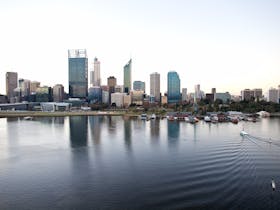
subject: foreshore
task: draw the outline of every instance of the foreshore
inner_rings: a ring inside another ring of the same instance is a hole
[[[139,115],[135,114],[128,113],[124,111],[74,111],[54,112],[50,112],[32,111],[0,111],[0,118],[20,117],[28,117],[26,116],[35,117],[56,117],[75,116],[128,116],[132,117],[137,116]]]

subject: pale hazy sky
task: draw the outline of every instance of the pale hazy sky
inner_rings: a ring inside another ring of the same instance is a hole
[[[161,75],[161,92],[167,91],[167,72],[171,70],[177,71],[181,79],[181,87],[187,87],[189,92],[193,92],[195,84],[200,84],[203,91],[209,92],[212,87],[216,87],[218,92],[228,91],[234,94],[239,94],[240,90],[246,88],[263,88],[265,92],[271,86],[277,87],[280,83],[280,0],[274,0],[114,0],[48,0],[44,1],[36,0],[0,0],[0,93],[5,93],[5,72],[10,71],[18,72],[19,78],[40,81],[42,85],[52,86],[58,83],[62,83],[68,93],[68,49],[87,48],[90,71],[94,56],[100,59],[102,83],[106,84],[108,76],[116,76],[118,85],[123,83],[123,67],[132,56],[132,81],[141,80],[146,82],[146,89],[149,94],[149,74],[158,71]]]

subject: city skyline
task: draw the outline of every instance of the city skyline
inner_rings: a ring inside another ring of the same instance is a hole
[[[226,1],[163,1],[125,1],[119,2],[109,1],[105,3],[101,1],[42,1],[38,2],[29,0],[22,3],[16,1],[0,2],[0,23],[4,32],[0,36],[1,51],[0,74],[0,93],[5,95],[5,72],[17,72],[19,78],[40,81],[42,85],[52,86],[56,84],[62,84],[68,88],[68,80],[67,49],[87,49],[89,65],[97,56],[101,63],[100,71],[103,86],[108,76],[115,76],[119,84],[123,84],[122,68],[129,58],[133,58],[132,82],[137,80],[144,81],[149,91],[149,75],[153,72],[161,73],[161,93],[167,92],[167,73],[171,70],[176,70],[181,77],[181,88],[188,88],[189,92],[194,92],[194,84],[201,84],[201,89],[209,93],[212,87],[216,87],[218,92],[228,91],[232,94],[240,94],[240,90],[247,88],[262,88],[266,92],[271,87],[278,87],[280,75],[280,40],[279,14],[280,2],[276,1],[238,1],[234,2]],[[76,28],[71,27],[76,24]]]

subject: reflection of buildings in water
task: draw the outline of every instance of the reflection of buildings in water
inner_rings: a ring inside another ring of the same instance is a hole
[[[53,122],[53,117],[42,117],[34,119],[37,120],[41,123],[52,124]]]
[[[64,124],[64,122],[65,118],[63,117],[53,117],[53,123],[58,124],[62,124],[60,125]]]
[[[95,145],[101,144],[100,143],[101,127],[102,121],[103,123],[103,119],[104,117],[102,116],[90,116],[89,118],[90,130],[91,136]]]
[[[124,122],[124,134],[125,144],[127,148],[127,149],[131,150],[131,120],[123,120]]]
[[[78,147],[87,146],[87,142],[88,130],[87,125],[88,127],[88,116],[73,116],[69,118],[70,130],[70,137],[71,147]]]
[[[179,137],[179,133],[180,127],[178,122],[171,121],[167,121],[168,125],[167,124],[168,128],[168,134],[169,140],[173,140],[176,139],[176,141]]]
[[[115,134],[116,132],[116,127],[117,121],[115,116],[108,116],[108,126],[109,124],[108,129],[109,133]]]
[[[151,120],[150,123],[150,127],[151,137],[159,137],[160,125],[160,120]]]
[[[5,119],[8,121],[6,122],[15,122],[19,121],[20,118],[16,117],[9,117]]]
[[[15,118],[11,117],[13,118],[6,118],[7,123],[6,124],[6,131],[2,132],[5,134],[6,134],[6,138],[3,138],[7,140],[7,145],[11,145],[10,149],[14,148],[12,146],[14,146],[18,144],[19,142],[19,137],[21,136],[22,130],[21,132],[21,127],[20,118]],[[4,143],[3,140],[2,143]],[[0,140],[2,140],[1,138]],[[11,153],[12,155],[12,152]]]

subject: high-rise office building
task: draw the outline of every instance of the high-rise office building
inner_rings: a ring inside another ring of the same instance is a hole
[[[213,101],[217,100],[216,99],[216,88],[212,88],[211,92],[213,95]]]
[[[182,88],[182,101],[185,102],[187,101],[187,88]]]
[[[88,94],[88,61],[87,54],[85,49],[77,49],[75,50],[68,50],[68,57],[69,77],[69,97],[76,98],[86,98]]]
[[[270,88],[268,92],[268,101],[270,102],[279,103],[279,97],[278,99],[279,92],[278,94],[278,89],[274,88]]]
[[[131,89],[131,76],[132,64],[132,60],[130,59],[126,65],[124,67],[124,91],[125,93],[129,93],[129,92]]]
[[[8,98],[9,101],[14,95],[14,89],[18,88],[17,87],[18,81],[18,74],[15,72],[7,72],[6,75],[6,94]]]
[[[21,95],[23,98],[23,100],[28,100],[29,95],[30,97],[31,81],[27,79],[19,79],[19,87],[21,91]]]
[[[101,82],[100,71],[100,61],[95,57],[94,61],[94,65],[93,78],[93,86],[101,86]]]
[[[263,97],[262,90],[261,88],[256,88],[252,91],[254,91],[254,96],[255,100],[259,100]]]
[[[254,90],[246,89],[245,89],[241,91],[241,100],[244,101],[245,100],[246,101],[250,101],[254,99]]]
[[[134,81],[133,84],[133,90],[135,90],[140,91],[140,90],[145,92],[145,82],[139,81]]]
[[[53,101],[56,102],[62,102],[64,99],[64,86],[60,84],[56,84],[53,88]]]
[[[38,87],[40,87],[40,82],[35,81],[31,81],[30,86],[30,91],[31,93],[35,93]]]
[[[111,94],[114,93],[115,93],[115,87],[117,84],[117,79],[113,76],[111,76],[107,78],[107,84],[109,89],[108,93],[109,91],[109,103],[111,106]]]
[[[174,71],[170,71],[169,73],[168,71],[168,103],[177,103],[179,102],[181,98],[180,91],[180,79],[178,73]]]
[[[160,86],[160,74],[156,72],[155,72],[151,74],[150,75],[150,95],[155,97],[155,102],[159,102],[161,101]]]
[[[202,97],[202,93],[200,89],[200,84],[196,84],[198,85],[195,85],[195,90],[194,99],[195,103],[196,101],[201,99]]]

